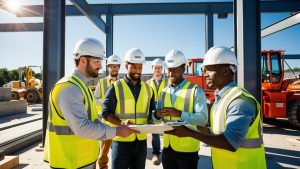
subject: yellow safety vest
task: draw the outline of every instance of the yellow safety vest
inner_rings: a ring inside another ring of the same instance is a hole
[[[162,90],[167,87],[167,86],[169,83],[168,79],[162,79],[162,80],[157,90],[156,86],[155,81],[152,77],[151,79],[147,80],[146,82],[152,89],[154,93],[154,96],[156,103],[158,100]]]
[[[98,117],[95,101],[93,94],[91,89],[86,86],[83,81],[74,74],[63,78],[55,85],[50,94],[49,101],[49,112],[45,143],[44,152],[44,160],[49,163],[51,167],[56,168],[66,168],[71,169],[84,167],[96,162],[99,154],[99,141],[80,137],[75,135],[64,118],[57,101],[58,94],[63,88],[73,84],[80,88],[84,98],[83,102],[88,113],[88,118],[92,121],[96,121]]]
[[[194,111],[194,95],[197,85],[193,84],[188,81],[185,84],[181,90],[180,88],[179,94],[176,98],[176,99],[173,106],[171,100],[170,88],[165,88],[162,92],[162,97],[161,95],[162,103],[162,107],[173,107],[181,111],[193,113]],[[199,140],[189,137],[178,137],[173,135],[165,134],[164,135],[164,147],[168,149],[169,145],[173,148],[172,149],[178,152],[197,152],[200,148],[199,146],[200,144]],[[173,117],[167,116],[162,119],[165,121],[174,121],[181,120],[181,118],[179,117]],[[196,125],[192,127],[196,128]]]
[[[111,85],[111,83],[109,79],[107,78],[109,77],[104,77],[106,78],[103,78],[99,80],[100,86],[100,92],[101,94],[100,99],[103,100],[104,100],[105,96],[106,93],[108,89]],[[101,112],[103,107],[103,105],[101,105],[97,106],[98,113],[99,112]]]
[[[105,96],[106,93],[108,89],[111,85],[112,84],[108,78],[109,77],[106,77],[99,80],[100,85],[101,99],[104,100]],[[103,106],[102,104],[97,106],[97,111],[100,113],[102,113]],[[102,122],[108,125],[113,126],[112,124],[107,121],[103,118],[102,119],[101,118]]]
[[[254,97],[245,90],[240,87],[234,87],[228,91],[221,99],[215,112],[211,111],[211,116],[210,120],[211,124],[211,129],[213,134],[219,134],[224,133],[226,126],[226,122],[227,110],[230,103],[238,97],[242,95],[251,98],[256,101],[257,113],[256,117],[254,121],[250,126],[244,140],[236,151],[237,152],[232,152],[227,150],[211,147],[212,155],[212,161],[214,169],[265,169],[266,167],[265,153],[262,135],[262,123],[261,119],[260,106]]]
[[[117,81],[112,85],[114,85],[115,93],[116,93],[117,103],[115,111],[115,115],[122,121],[131,120],[135,124],[147,124],[147,121],[149,113],[150,101],[152,97],[152,93],[150,87],[145,83],[141,81],[141,88],[137,102],[136,102],[134,97],[129,87],[125,81],[126,80],[122,79]],[[142,134],[132,134],[129,136],[125,138],[117,136],[113,138],[115,139],[113,140],[124,142],[130,142],[134,141],[137,137],[138,140],[146,140],[148,134],[144,133]]]

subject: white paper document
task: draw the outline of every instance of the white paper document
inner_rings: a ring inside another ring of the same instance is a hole
[[[136,125],[129,125],[128,127],[132,129],[136,130],[142,133],[153,133],[157,134],[164,133],[164,131],[174,130],[173,129],[173,127],[171,126],[190,125],[185,122],[166,122],[168,123],[156,124],[152,124]]]

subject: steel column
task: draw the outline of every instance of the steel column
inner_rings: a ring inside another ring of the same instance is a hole
[[[108,57],[113,54],[113,15],[110,10],[112,8],[110,8],[111,6],[109,5],[109,10],[106,16],[106,57]],[[110,74],[109,73],[107,69],[107,66],[106,68],[106,75]]]
[[[234,37],[234,44],[233,49],[235,53],[236,57],[237,55],[237,51],[236,53],[237,49],[237,14],[236,10],[237,12],[236,1],[238,0],[233,0],[233,25],[234,33],[233,31]]]
[[[48,100],[49,94],[52,88],[57,81],[64,75],[65,59],[65,0],[44,0],[44,20],[43,43],[43,145],[45,140],[45,134],[47,125],[48,111]]]
[[[106,16],[106,31],[107,29],[106,34],[106,57],[108,57],[113,54],[113,14],[109,12]]]
[[[239,64],[238,69],[238,79],[237,77],[238,84],[248,90],[254,97],[260,101],[261,95],[261,62],[260,53],[261,47],[260,36],[260,0],[237,0],[236,2],[237,30],[237,44],[236,42],[237,48],[237,56]]]
[[[214,43],[213,30],[213,13],[209,13],[205,14],[205,48],[207,52],[212,46],[213,48]]]

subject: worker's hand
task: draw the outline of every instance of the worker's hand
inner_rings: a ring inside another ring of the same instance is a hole
[[[164,109],[157,109],[156,114],[158,117],[164,117],[165,116],[165,112]]]
[[[116,136],[125,137],[127,137],[132,134],[140,134],[140,132],[129,128],[126,126],[119,126],[121,127],[117,127],[116,130]]]
[[[131,124],[135,124],[130,120],[125,120],[127,121],[122,121],[121,124],[121,126],[127,126]]]
[[[164,107],[163,110],[163,115],[166,116],[177,117],[181,117],[181,113],[183,113],[175,108],[171,107]]]
[[[180,137],[189,137],[191,133],[192,131],[193,133],[193,131],[184,126],[173,126],[174,130],[169,131],[165,131],[166,134],[169,134],[174,135]]]

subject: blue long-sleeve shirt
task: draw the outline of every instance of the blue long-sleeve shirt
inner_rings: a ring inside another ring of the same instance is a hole
[[[188,123],[193,125],[204,126],[207,124],[208,120],[208,111],[206,103],[206,99],[204,91],[199,87],[196,87],[196,89],[194,95],[194,104],[193,112],[182,112],[181,117],[182,120],[188,122]],[[170,92],[172,105],[173,105],[176,99],[179,94],[179,92],[187,82],[187,80],[183,80],[177,87],[175,87],[171,84],[166,87]],[[161,97],[158,101],[157,105],[157,109],[161,109],[162,107],[162,102]],[[157,119],[155,115],[153,115],[156,122],[161,121],[161,119]]]
[[[228,107],[226,118],[226,125],[224,133],[224,135],[228,142],[236,149],[238,149],[240,144],[243,142],[248,131],[249,127],[254,120],[256,116],[256,104],[253,99],[247,97],[243,95],[241,95],[230,103]],[[232,88],[236,86],[236,82],[231,82],[228,84],[219,91],[215,92],[215,101],[213,106],[215,106],[214,111],[218,105],[220,100],[225,93]]]

